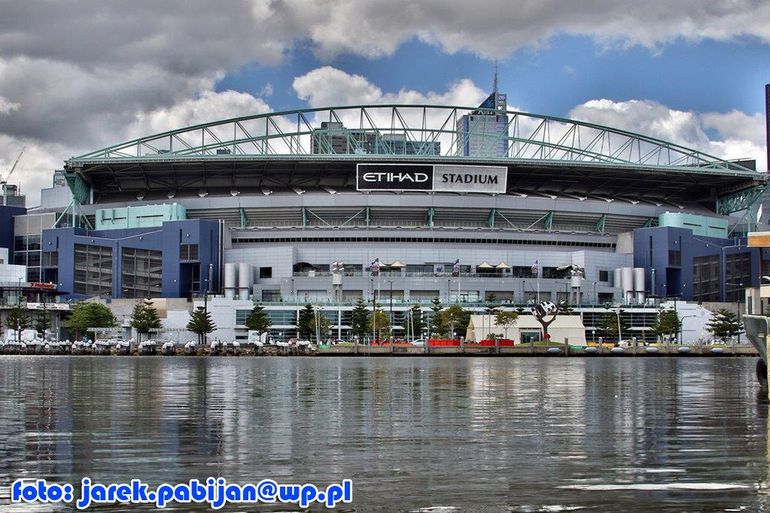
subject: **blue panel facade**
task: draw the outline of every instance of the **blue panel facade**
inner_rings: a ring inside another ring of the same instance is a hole
[[[730,290],[734,296],[740,287],[759,286],[762,261],[769,262],[770,251],[764,249],[760,259],[760,250],[756,248],[748,248],[746,238],[734,239],[725,239],[696,236],[688,229],[669,227],[638,228],[634,232],[634,267],[641,267],[646,269],[646,281],[650,293],[662,297],[676,297],[686,300],[701,300],[696,290],[696,282],[702,282],[702,275],[696,276],[694,261],[700,257],[711,257],[714,262],[718,287],[714,290],[715,298],[708,300],[723,301],[736,300],[727,297]],[[729,260],[745,255],[744,276],[733,280],[740,280],[740,283],[730,281],[734,271],[728,271]]]
[[[26,213],[26,209],[22,207],[8,206],[0,206],[0,247],[9,249],[9,262],[14,262],[13,256],[14,244],[14,223],[13,216],[22,215]]]
[[[75,292],[75,245],[83,245],[91,247],[108,247],[112,249],[112,274],[111,297],[116,298],[124,297],[123,250],[132,249],[161,251],[162,257],[162,274],[161,297],[183,297],[204,292],[207,287],[209,292],[219,291],[220,285],[221,251],[220,228],[216,221],[204,220],[166,221],[161,227],[112,230],[91,231],[80,228],[64,228],[43,230],[42,245],[45,280],[57,283],[59,290],[71,293],[68,297],[83,297]],[[192,256],[188,253],[183,259],[181,254],[184,246],[197,245],[196,254]],[[211,273],[211,283],[209,283],[209,268]]]

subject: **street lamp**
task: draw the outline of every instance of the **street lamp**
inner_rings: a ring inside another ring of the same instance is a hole
[[[738,294],[736,302],[738,321],[737,344],[740,344],[741,324],[741,315],[742,305],[743,301],[741,301],[742,298],[740,294]],[[741,289],[743,289],[743,282],[726,282],[724,286],[730,285],[734,286],[737,285]]]
[[[699,315],[692,314],[690,315],[685,315],[680,318],[678,317],[680,325],[679,328],[679,345],[683,344],[684,319],[689,318],[697,318],[698,316]]]

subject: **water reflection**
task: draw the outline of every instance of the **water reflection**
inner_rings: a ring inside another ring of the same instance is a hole
[[[756,490],[768,472],[767,403],[757,401],[752,359],[713,359],[619,358],[615,359],[387,358],[330,359],[322,358],[176,358],[2,357],[0,365],[0,486],[20,476],[75,482],[86,475],[103,482],[140,477],[153,484],[222,475],[233,481],[255,481],[268,476],[278,481],[326,483],[354,478],[354,511],[422,511],[440,507],[453,511],[549,511],[573,509],[643,511],[723,511],[730,508],[765,509],[766,496]]]

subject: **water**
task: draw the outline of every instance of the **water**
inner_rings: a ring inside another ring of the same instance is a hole
[[[10,482],[17,477],[42,478],[59,482],[78,482],[83,475],[105,482],[139,477],[152,484],[221,475],[231,481],[256,482],[268,476],[279,482],[310,482],[322,485],[348,478],[354,479],[354,502],[340,509],[359,512],[490,512],[623,511],[766,511],[768,500],[763,483],[768,473],[767,404],[758,399],[753,358],[319,358],[1,357],[0,362],[0,507],[5,511],[31,511],[30,506],[7,507]],[[238,507],[228,511],[288,511],[291,507]],[[149,511],[153,508],[116,506],[103,511]],[[40,505],[35,511],[61,511],[63,506]],[[203,510],[175,504],[171,511]]]

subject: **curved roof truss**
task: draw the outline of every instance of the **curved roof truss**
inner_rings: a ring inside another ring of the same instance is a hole
[[[88,153],[68,160],[68,166],[133,160],[198,159],[310,158],[324,156],[359,158],[363,155],[380,159],[399,158],[438,160],[498,160],[505,163],[540,161],[544,162],[661,168],[757,174],[754,170],[683,146],[635,133],[580,121],[528,113],[453,106],[419,105],[358,105],[263,113],[201,124],[143,137]]]

